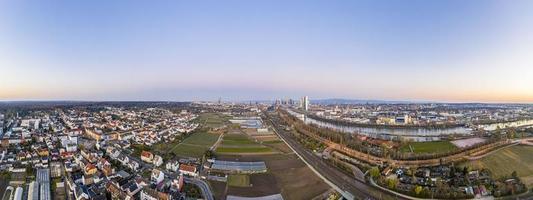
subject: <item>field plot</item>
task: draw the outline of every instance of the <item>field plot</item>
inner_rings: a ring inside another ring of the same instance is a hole
[[[241,162],[231,161],[215,160],[212,166],[211,165],[211,169],[228,173],[263,173],[267,172],[267,168],[264,162],[260,161],[256,162]]]
[[[220,147],[222,148],[218,148],[217,151],[219,153],[235,153],[239,154],[241,153],[245,154],[249,153],[253,154],[254,153],[268,153],[273,151],[270,148],[266,147]]]
[[[275,194],[279,194],[281,189],[277,183],[275,177],[269,174],[254,174],[249,176],[249,183],[251,187],[241,187],[229,186],[227,191],[228,191],[227,195],[232,195],[246,197],[251,197],[266,196]]]
[[[507,176],[510,176],[513,171],[516,171],[519,177],[521,177],[523,182],[529,186],[533,186],[533,146],[521,146],[519,145],[500,150],[493,154],[487,156],[479,160],[473,161],[468,162],[462,165],[467,166],[472,169],[479,169],[484,168],[488,169],[492,172],[492,176],[496,178]]]
[[[236,174],[232,175],[229,175],[228,178],[228,184],[229,186],[240,187],[251,187],[250,183],[250,179],[248,175]]]
[[[454,144],[456,147],[461,148],[468,147],[476,144],[481,143],[486,141],[486,139],[480,138],[467,138],[469,139],[465,139],[455,140],[450,143]]]
[[[238,130],[232,130],[231,133],[224,135],[221,145],[215,151],[220,154],[257,154],[272,153],[276,153],[272,149],[268,147],[251,140],[248,136],[242,133]]]
[[[246,145],[253,145],[251,146],[257,145],[257,143],[250,140],[247,136],[240,134],[229,134],[224,136],[222,144],[228,146],[233,145],[237,146]]]
[[[226,191],[227,184],[226,182],[222,182],[209,180],[208,182],[210,186],[211,187],[214,194],[215,199],[224,199],[226,196]]]
[[[202,126],[210,128],[219,128],[229,123],[229,119],[232,118],[219,113],[202,113],[197,119],[197,120]]]
[[[267,162],[267,167],[276,178],[277,182],[281,188],[281,193],[284,199],[311,199],[327,191],[330,187],[304,164],[295,154],[286,156],[276,159],[272,159]]]
[[[311,199],[326,192],[330,187],[317,176],[294,154],[275,154],[271,155],[224,155],[220,156],[220,159],[244,162],[264,161],[267,165],[268,171],[267,173],[249,175],[251,181],[252,187],[248,188],[248,193],[257,191],[264,196],[278,193],[282,194],[284,199]],[[229,187],[228,195],[247,196],[244,188]],[[262,181],[258,178],[268,178]]]
[[[218,140],[219,134],[215,133],[207,132],[197,132],[186,138],[183,142],[175,145],[174,147],[168,146],[170,148],[169,152],[173,152],[176,155],[186,157],[194,157],[199,158]],[[166,144],[161,144],[164,145]]]
[[[442,153],[451,151],[456,149],[457,147],[452,144],[451,142],[447,141],[435,141],[433,142],[413,142],[403,145],[400,149],[401,152],[425,153]]]

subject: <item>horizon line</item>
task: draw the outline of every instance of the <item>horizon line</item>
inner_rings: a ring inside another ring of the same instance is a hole
[[[464,101],[447,101],[425,100],[394,100],[378,99],[338,98],[318,98],[316,99],[310,99],[311,102],[316,101],[338,100],[355,101],[361,101],[361,103],[343,103],[346,104],[365,104],[369,102],[381,102],[379,103],[374,103],[375,104],[379,104],[381,103],[386,104],[513,104],[532,105],[533,102],[500,102]],[[183,103],[190,102],[188,103],[201,102],[216,102],[219,100],[79,100],[57,99],[18,99],[12,100],[0,99],[0,103],[32,102],[62,102],[85,103],[108,103],[117,102],[154,102]],[[298,100],[299,98],[276,98],[272,99],[238,100],[221,100],[221,102],[228,103],[263,102],[274,102],[278,100],[285,100],[289,99]]]

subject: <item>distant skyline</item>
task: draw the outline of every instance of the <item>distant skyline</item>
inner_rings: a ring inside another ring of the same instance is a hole
[[[34,1],[6,0],[0,2],[0,101],[13,100],[81,100],[88,101],[149,100],[177,101],[212,100],[273,100],[279,98],[297,98],[306,95],[313,99],[339,98],[354,99],[461,102],[533,103],[533,0],[459,0],[437,1],[416,0],[398,1],[164,1]]]

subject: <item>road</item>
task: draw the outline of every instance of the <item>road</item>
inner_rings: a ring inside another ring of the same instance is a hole
[[[282,124],[280,119],[272,119],[268,120],[272,123],[275,132],[313,169],[321,176],[324,177],[336,187],[335,189],[339,191],[344,197],[349,199],[353,198],[358,199],[404,199],[402,198],[396,197],[383,192],[378,189],[357,180],[353,177],[348,176],[337,168],[325,162],[319,157],[313,154],[310,150],[306,149],[298,142],[295,139],[291,134],[284,130],[280,124]]]
[[[184,177],[184,181],[187,183],[194,184],[198,186],[201,190],[202,192],[202,196],[207,200],[214,200],[212,191],[211,190],[208,184],[203,180],[196,178],[194,178]],[[155,167],[151,164],[146,163],[135,157],[130,155],[131,154],[126,154],[129,158],[129,159],[137,161],[141,167],[142,168],[137,171],[142,171],[142,169],[150,170],[151,171]],[[165,175],[166,177],[171,178],[175,178],[179,175],[176,173],[171,173],[165,170],[161,170]]]
[[[206,200],[214,200],[214,196],[212,191],[207,182],[201,179],[197,178],[193,178],[184,176],[184,182],[189,184],[193,184],[197,186],[201,189],[202,195]],[[162,170],[166,177],[170,178],[174,178],[178,176],[179,174],[175,172],[170,172],[166,170]]]
[[[184,177],[184,181],[187,183],[194,184],[200,188],[202,192],[203,197],[207,200],[214,200],[213,194],[208,184],[204,181],[200,179],[196,178],[194,178]]]

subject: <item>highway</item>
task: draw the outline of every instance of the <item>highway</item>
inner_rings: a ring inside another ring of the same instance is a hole
[[[392,196],[387,193],[385,193],[378,189],[357,180],[353,177],[349,176],[335,167],[325,162],[319,157],[313,154],[310,150],[306,149],[298,142],[295,139],[291,134],[284,130],[284,128],[280,125],[283,124],[279,118],[270,118],[270,122],[272,123],[274,130],[299,156],[305,160],[307,164],[321,176],[326,178],[330,182],[336,186],[335,190],[340,190],[339,192],[349,199],[353,198],[356,199],[403,199],[398,197]]]

